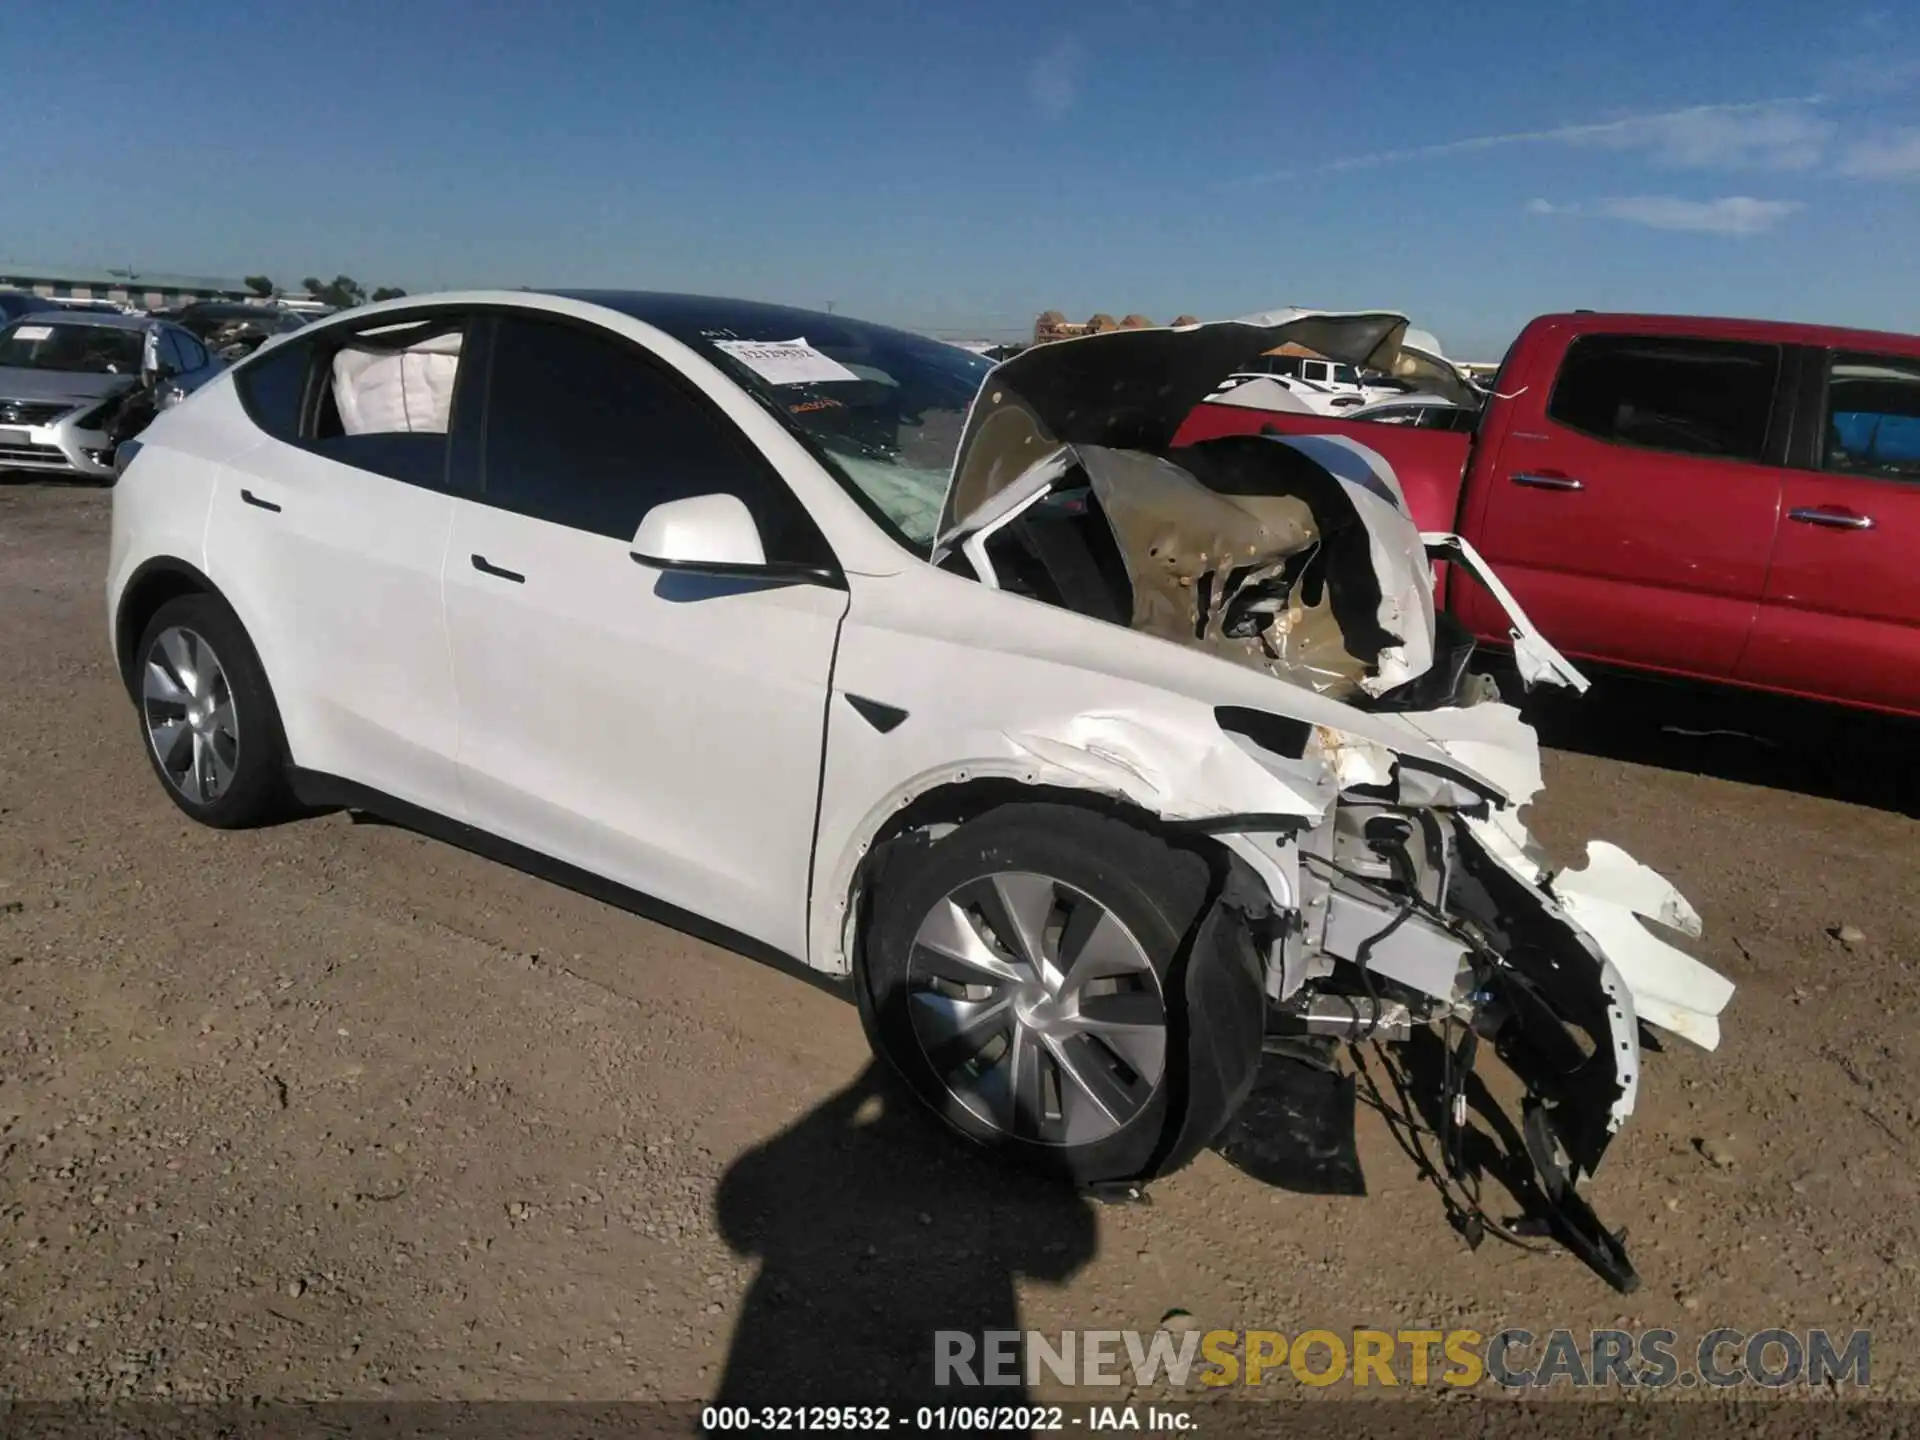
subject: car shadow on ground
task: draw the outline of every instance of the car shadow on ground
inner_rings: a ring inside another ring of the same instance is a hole
[[[1021,1279],[1063,1284],[1096,1255],[1098,1238],[1092,1203],[1065,1185],[1029,1178],[939,1132],[875,1062],[845,1088],[731,1165],[717,1190],[718,1227],[731,1249],[760,1263],[736,1323],[726,1367],[712,1401],[717,1405],[890,1404],[898,1417],[901,1406],[1019,1404],[1027,1393],[1021,1385],[942,1386],[936,1359],[937,1332],[1013,1331],[1022,1328],[1015,1286]]]
[[[1542,689],[1527,697],[1522,709],[1546,747],[1826,798],[1911,815],[1920,815],[1920,763],[1916,763],[1920,722],[1765,694],[1606,673],[1593,675],[1593,688],[1583,697]]]

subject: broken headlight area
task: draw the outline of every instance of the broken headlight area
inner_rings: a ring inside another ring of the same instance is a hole
[[[1035,348],[991,371],[970,411],[937,529],[934,562],[987,584],[1143,633],[1278,680],[1270,703],[1223,679],[1214,737],[1157,724],[1120,706],[1020,732],[1017,747],[1067,783],[1112,792],[1167,821],[1201,823],[1263,882],[1265,899],[1245,916],[1267,958],[1270,1057],[1287,1067],[1279,1086],[1256,1088],[1219,1148],[1254,1173],[1295,1137],[1317,1190],[1341,1190],[1340,1124],[1352,1151],[1353,1079],[1333,1061],[1339,1046],[1403,1041],[1395,1089],[1412,1107],[1398,1134],[1438,1145],[1427,1167],[1467,1237],[1519,1234],[1483,1215],[1472,1176],[1494,1164],[1524,1210],[1619,1288],[1638,1283],[1620,1241],[1588,1209],[1583,1190],[1636,1100],[1641,1019],[1712,1049],[1732,984],[1654,934],[1647,922],[1698,935],[1698,916],[1663,879],[1610,845],[1590,845],[1582,870],[1554,872],[1517,816],[1541,784],[1534,733],[1473,665],[1474,637],[1434,607],[1432,562],[1444,559],[1486,590],[1505,615],[1521,681],[1584,689],[1587,681],[1534,628],[1499,579],[1461,536],[1419,533],[1392,468],[1376,451],[1338,435],[1233,436],[1175,446],[1183,420],[1224,373],[1285,340],[1355,363],[1391,369],[1407,334],[1400,316],[1290,313],[1191,329],[1097,336]],[[1475,1069],[1489,1049],[1517,1079],[1517,1105],[1499,1106]],[[1203,699],[1201,677],[1186,668],[1181,683]]]
[[[1601,1224],[1585,1199],[1585,1187],[1635,1103],[1639,1070],[1638,1020],[1631,991],[1612,962],[1543,887],[1524,878],[1484,838],[1486,808],[1406,802],[1391,783],[1347,792],[1325,823],[1304,832],[1263,836],[1271,860],[1288,872],[1298,904],[1255,921],[1268,950],[1269,1063],[1253,1098],[1220,1143],[1223,1155],[1259,1179],[1317,1193],[1361,1193],[1353,1132],[1356,1080],[1363,1078],[1401,1143],[1440,1190],[1457,1228],[1476,1246],[1487,1233],[1522,1242],[1528,1234],[1550,1233],[1614,1286],[1631,1291],[1639,1282],[1620,1237]],[[1517,1118],[1496,1100],[1476,1069],[1482,1048],[1492,1049],[1520,1087]],[[1495,1220],[1481,1207],[1480,1176],[1495,1172],[1524,1211],[1518,1220]],[[1397,1047],[1380,1080],[1359,1050],[1370,1042]],[[1432,777],[1409,777],[1416,795],[1431,794]],[[1349,1071],[1337,1062],[1341,1045],[1352,1047]]]

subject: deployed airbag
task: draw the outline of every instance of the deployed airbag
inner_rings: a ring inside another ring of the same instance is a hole
[[[405,432],[447,433],[462,336],[457,332],[429,338],[399,351],[348,348],[340,351],[333,360],[333,394],[345,435]]]

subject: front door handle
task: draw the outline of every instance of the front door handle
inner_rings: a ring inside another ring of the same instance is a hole
[[[1795,521],[1834,529],[1865,530],[1873,528],[1875,523],[1872,517],[1839,510],[1815,508],[1802,508],[1788,511],[1788,518]]]
[[[1511,483],[1527,487],[1558,491],[1579,491],[1584,489],[1584,483],[1576,478],[1555,474],[1517,473],[1509,476]]]
[[[240,492],[240,496],[243,502],[255,507],[274,513],[280,513],[282,508],[279,504],[259,497],[249,490],[243,488]]]
[[[471,562],[474,568],[482,573],[516,583],[525,583],[525,575],[489,563],[484,556],[476,553],[471,555]]]

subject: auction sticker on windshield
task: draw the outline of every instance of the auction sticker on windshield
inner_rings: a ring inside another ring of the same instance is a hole
[[[859,380],[859,376],[822,352],[810,346],[804,337],[784,341],[714,340],[711,344],[748,367],[769,383],[780,385]]]
[[[13,333],[12,338],[27,341],[37,341],[47,339],[52,333],[51,327],[43,325],[20,326]]]

